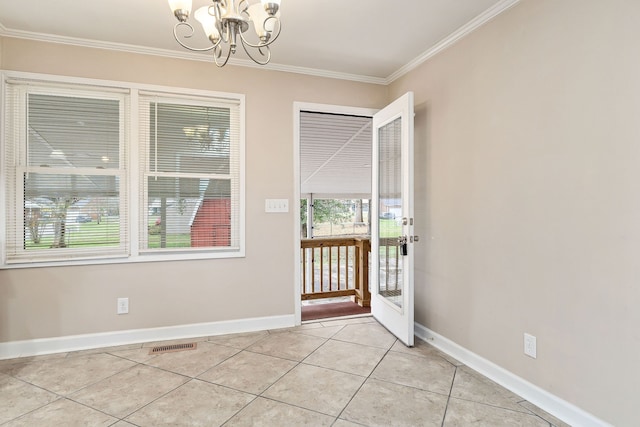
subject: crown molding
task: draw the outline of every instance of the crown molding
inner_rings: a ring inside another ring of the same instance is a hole
[[[147,47],[136,45],[77,38],[50,34],[8,29],[0,23],[0,36],[36,41],[102,49],[129,53],[150,55],[178,59],[207,62],[213,62],[212,54]],[[248,59],[231,58],[228,64],[237,66],[292,73],[321,77],[345,80],[382,85],[386,84],[386,78],[359,75],[312,68],[293,66],[271,63],[264,65],[259,65]]]
[[[502,0],[467,23],[416,58],[385,78],[345,73],[319,69],[272,63],[265,65],[259,65],[247,59],[241,59],[231,58],[228,64],[238,66],[328,78],[352,81],[363,83],[382,85],[387,85],[406,74],[437,54],[451,46],[461,39],[503,12],[520,2],[520,0]],[[213,62],[211,54],[146,47],[135,45],[61,36],[57,35],[9,29],[0,23],[0,36],[85,47],[139,54],[151,55],[170,58],[206,62]]]
[[[502,0],[476,17],[442,40],[419,56],[414,59],[393,73],[385,79],[385,84],[388,85],[417,67],[442,51],[450,47],[458,41],[500,14],[520,2],[520,0]]]

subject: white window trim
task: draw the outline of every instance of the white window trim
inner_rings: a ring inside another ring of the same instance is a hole
[[[22,182],[24,174],[75,175],[112,176],[120,178],[119,197],[120,201],[119,206],[120,212],[125,212],[124,227],[120,227],[120,243],[117,247],[80,249],[78,248],[60,249],[50,252],[38,250],[33,252],[34,260],[28,260],[28,251],[22,250],[16,259],[10,260],[3,258],[6,264],[32,264],[42,262],[57,262],[62,259],[75,260],[81,260],[122,257],[127,250],[127,239],[128,213],[125,202],[128,198],[127,167],[124,154],[128,147],[128,141],[125,132],[125,125],[122,120],[119,124],[119,155],[120,163],[118,169],[72,168],[49,167],[45,168],[28,164],[29,139],[27,135],[21,135],[20,139],[25,142],[19,144],[19,157],[24,164],[20,164],[15,167],[15,182]],[[98,90],[88,91],[84,88],[78,88],[47,86],[45,81],[41,81],[44,85],[33,88],[20,88],[20,94],[21,102],[26,102],[27,95],[50,95],[89,98],[94,99],[119,101],[119,117],[124,120],[127,112],[127,98],[125,93]],[[19,186],[13,190],[16,198],[20,200],[24,200],[24,187]],[[16,219],[22,217],[24,209],[20,205],[16,205],[13,215]],[[27,117],[22,116],[19,128],[21,133],[25,133]],[[15,241],[19,241],[23,238],[21,229],[15,228],[16,235],[11,238]],[[6,225],[11,218],[8,218],[2,224]],[[78,253],[85,253],[85,256],[79,256]],[[21,104],[21,109],[26,107]]]
[[[245,257],[246,251],[246,185],[245,137],[246,115],[245,95],[232,93],[114,81],[0,70],[0,127],[5,129],[5,83],[13,79],[39,81],[50,84],[89,86],[103,90],[128,91],[130,115],[126,138],[128,142],[126,193],[128,208],[128,234],[129,254],[125,256],[108,257],[108,255],[99,258],[13,263],[7,263],[6,243],[7,223],[8,219],[4,208],[0,210],[0,269],[14,269],[55,266],[150,262],[188,260],[195,260]],[[141,92],[165,93],[169,95],[190,97],[226,99],[230,101],[239,103],[239,144],[238,157],[240,173],[237,192],[239,203],[238,249],[221,248],[196,249],[185,252],[152,253],[148,252],[141,253],[139,245],[141,216],[138,198],[142,173],[139,169],[139,118],[137,112]],[[5,177],[7,172],[4,160],[5,134],[0,131],[0,205],[5,206],[7,198]]]

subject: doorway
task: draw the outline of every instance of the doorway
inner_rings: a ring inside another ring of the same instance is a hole
[[[376,110],[359,108],[319,104],[294,103],[295,206],[300,214],[300,219],[295,221],[295,310],[296,324],[301,324],[303,307],[307,321],[310,310],[316,313],[311,316],[317,319],[317,315],[334,317],[352,314],[350,310],[359,307],[361,313],[368,313],[370,309],[352,303],[358,299],[353,290],[359,279],[356,274],[363,271],[363,265],[357,264],[363,251],[362,239],[367,239],[370,230],[369,203],[371,196],[371,141],[372,117]]]

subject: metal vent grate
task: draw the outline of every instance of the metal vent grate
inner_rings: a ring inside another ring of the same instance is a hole
[[[196,343],[186,343],[182,344],[177,344],[161,346],[152,347],[148,354],[158,354],[162,353],[175,352],[189,350],[194,350],[198,347]]]

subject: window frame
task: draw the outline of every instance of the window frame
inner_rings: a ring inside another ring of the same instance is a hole
[[[212,259],[237,258],[245,257],[245,214],[246,210],[245,189],[246,170],[245,166],[245,95],[241,94],[194,89],[93,79],[0,70],[0,126],[5,130],[9,114],[6,110],[7,84],[15,81],[35,85],[66,87],[80,92],[83,88],[91,91],[109,93],[120,93],[125,99],[124,108],[128,110],[128,123],[124,124],[125,151],[120,163],[126,160],[126,169],[123,173],[126,184],[119,189],[120,194],[126,194],[120,203],[126,205],[126,230],[124,254],[99,255],[94,257],[70,259],[63,256],[34,260],[8,260],[7,235],[9,231],[7,209],[0,209],[0,269],[27,268],[52,266],[83,265]],[[238,197],[238,246],[234,248],[185,248],[190,250],[159,252],[142,250],[140,228],[146,220],[139,202],[141,183],[145,176],[139,165],[140,146],[139,135],[140,119],[140,98],[149,92],[163,96],[220,100],[224,103],[238,103],[238,143],[237,152],[239,173],[236,192],[232,187],[232,197]],[[0,135],[0,203],[5,207],[8,197],[7,182],[6,144],[10,143],[4,130]],[[24,221],[24,208],[18,218]],[[24,147],[26,143],[18,143]]]
[[[186,172],[173,172],[151,171],[150,158],[138,162],[140,166],[140,207],[139,211],[141,228],[139,235],[140,254],[144,256],[163,253],[196,253],[200,252],[231,253],[240,251],[242,244],[239,237],[230,239],[239,241],[239,246],[217,247],[152,248],[148,247],[148,209],[150,205],[147,178],[153,177],[211,179],[228,179],[230,183],[231,225],[232,232],[240,233],[240,212],[233,212],[234,209],[241,210],[241,198],[238,190],[243,179],[243,168],[240,163],[240,141],[235,145],[230,139],[240,139],[238,137],[230,138],[229,153],[229,172],[225,174]],[[139,117],[143,116],[142,110],[150,109],[151,104],[160,105],[186,105],[198,107],[235,107],[239,109],[237,119],[240,123],[234,124],[233,122],[236,118],[234,114],[230,114],[230,129],[237,128],[241,130],[240,105],[235,101],[222,100],[218,98],[212,100],[207,98],[191,96],[143,93],[141,97],[145,100],[139,100]],[[149,153],[151,145],[154,144],[148,132],[141,131],[139,139],[139,155],[143,156]],[[238,177],[233,174],[234,163],[238,165]],[[141,123],[141,127],[146,125]]]

